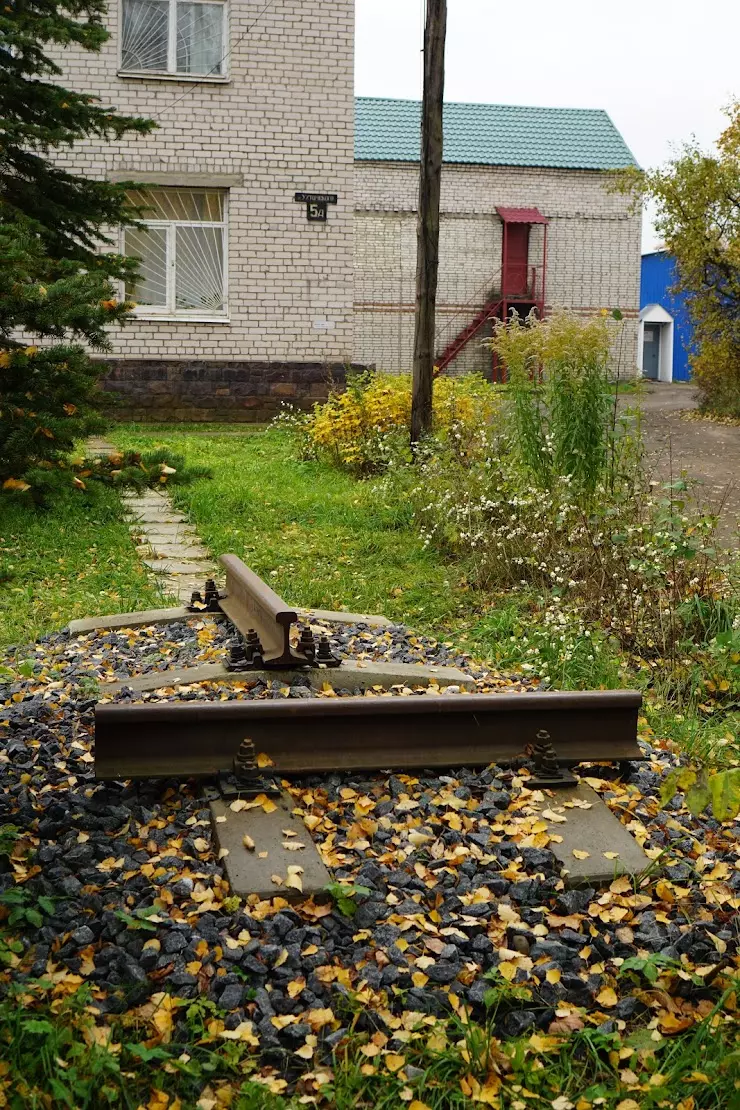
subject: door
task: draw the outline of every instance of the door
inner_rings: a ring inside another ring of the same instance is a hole
[[[643,348],[643,376],[649,379],[657,381],[659,377],[661,325],[646,323],[644,327]]]
[[[503,276],[503,291],[505,296],[523,296],[527,294],[528,288],[528,250],[530,225],[521,223],[505,224],[504,232],[506,239],[506,255],[505,272]]]

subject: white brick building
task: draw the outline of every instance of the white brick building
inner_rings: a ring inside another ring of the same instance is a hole
[[[127,231],[120,247],[142,259],[135,323],[116,333],[105,384],[123,398],[122,414],[141,418],[265,419],[285,398],[311,404],[351,364],[408,369],[412,338],[419,109],[414,102],[353,100],[354,0],[283,0],[264,11],[262,0],[109,0],[110,39],[98,56],[71,47],[59,53],[64,82],[130,114],[154,118],[160,126],[152,134],[111,143],[81,142],[64,159],[68,166],[115,180],[135,180],[142,190],[134,199],[148,206],[146,230]],[[532,228],[528,261],[541,276],[544,227],[549,235],[545,304],[588,310],[616,304],[636,318],[639,298],[639,218],[628,214],[625,200],[605,192],[605,170],[630,163],[632,157],[605,114],[453,105],[446,108],[446,167],[444,171],[439,353],[495,294],[501,270],[501,225],[497,207],[534,207],[550,222]],[[450,368],[484,367],[479,330]],[[296,193],[327,195],[329,202],[298,202]],[[503,129],[490,114],[516,112]]]
[[[524,314],[532,306],[540,313],[563,307],[584,315],[619,306],[626,318],[626,342],[621,343],[621,370],[632,372],[636,365],[641,220],[626,198],[609,190],[614,170],[634,161],[629,150],[605,112],[489,105],[449,104],[445,106],[445,143],[440,226],[440,266],[437,311],[437,357],[452,370],[491,370],[490,357],[480,340],[491,332],[490,316],[503,317],[515,304]],[[354,322],[354,359],[393,370],[409,368],[413,343],[420,108],[417,102],[363,99],[356,103]],[[455,338],[479,317],[480,327],[454,358]],[[509,224],[506,257],[503,242],[505,224]]]

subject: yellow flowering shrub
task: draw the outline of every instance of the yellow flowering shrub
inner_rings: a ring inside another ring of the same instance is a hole
[[[351,379],[345,392],[333,392],[325,403],[315,405],[303,429],[310,448],[315,454],[327,456],[332,462],[357,472],[370,472],[383,469],[391,459],[408,453],[411,413],[411,376],[370,372]],[[433,399],[434,433],[443,437],[453,431],[462,439],[469,439],[476,430],[489,423],[498,408],[497,389],[478,375],[467,375],[457,378],[439,378],[434,382]]]

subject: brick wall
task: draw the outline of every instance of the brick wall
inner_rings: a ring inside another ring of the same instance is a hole
[[[113,349],[104,388],[123,397],[121,413],[141,419],[266,419],[283,398],[307,403],[324,395],[328,379],[341,380],[340,367],[353,363],[406,371],[410,367],[413,333],[418,164],[353,163],[354,119],[353,82],[354,0],[282,0],[260,15],[263,0],[229,0],[229,71],[225,80],[119,76],[121,0],[109,0],[110,40],[97,57],[71,47],[59,53],[65,81],[126,113],[156,118],[160,127],[154,134],[111,143],[81,142],[61,158],[66,165],[95,176],[186,186],[207,185],[228,189],[228,319],[206,322],[138,318],[124,329],[111,331]],[[441,351],[482,305],[495,287],[501,260],[501,228],[495,205],[534,205],[550,218],[547,306],[562,305],[582,312],[618,304],[629,319],[624,364],[634,366],[639,289],[639,218],[628,213],[625,199],[606,192],[606,174],[559,170],[445,166],[443,178],[438,344]],[[338,193],[326,223],[308,223],[304,206],[292,199],[298,191]],[[476,338],[450,369],[487,369],[491,360]],[[542,253],[542,230],[533,228],[530,255],[534,263]]]
[[[67,165],[92,175],[201,185],[198,175],[211,175],[210,184],[229,181],[228,274],[228,320],[208,323],[177,320],[137,321],[111,333],[114,360],[160,360],[170,367],[198,362],[285,365],[287,374],[296,363],[322,364],[350,362],[352,349],[353,137],[353,42],[354,0],[281,0],[257,19],[264,4],[255,0],[230,0],[229,69],[227,81],[118,76],[120,0],[110,0],[108,19],[111,38],[98,56],[71,47],[59,52],[65,81],[77,90],[95,94],[122,112],[158,119],[159,129],[150,135],[110,143],[82,142],[60,160]],[[327,223],[308,223],[305,206],[293,200],[296,191],[337,193],[339,204],[330,206]]]
[[[497,206],[536,207],[549,218],[548,239],[546,311],[560,306],[583,314],[618,306],[626,316],[625,339],[621,346],[622,371],[635,372],[640,269],[641,216],[630,214],[627,199],[606,191],[611,175],[592,171],[447,165],[443,168],[437,337],[439,354],[500,285],[502,223],[495,210]],[[355,361],[371,361],[391,371],[410,369],[412,351],[416,247],[418,164],[358,162],[355,166]],[[490,353],[481,346],[485,331],[474,337],[448,371],[490,370]],[[532,227],[529,264],[542,263],[542,227]]]

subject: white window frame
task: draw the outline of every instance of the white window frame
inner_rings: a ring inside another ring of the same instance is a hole
[[[162,80],[224,83],[229,80],[229,64],[230,56],[229,35],[230,31],[229,14],[229,0],[189,0],[187,2],[209,4],[220,3],[222,7],[222,40],[223,44],[222,73],[194,74],[177,71],[177,7],[179,0],[167,0],[169,8],[168,25],[167,70],[148,69],[144,70],[123,69],[123,11],[125,0],[120,0],[119,7],[118,34],[119,41],[118,62],[118,76],[123,78],[150,79]]]
[[[229,189],[217,188],[223,199],[223,217],[222,221],[206,220],[201,221],[149,219],[145,216],[137,221],[148,228],[166,231],[166,282],[167,304],[163,306],[136,305],[132,313],[140,319],[201,322],[229,322],[228,298],[229,294],[228,285],[229,261],[228,254],[228,213]],[[178,227],[216,227],[222,230],[223,289],[223,310],[206,312],[200,309],[184,309],[176,307],[176,231]],[[167,187],[152,186],[148,189],[144,186],[145,191],[167,191]],[[125,229],[121,231],[121,252],[125,254]],[[125,287],[121,294],[125,298]],[[189,187],[181,186],[181,191]]]

